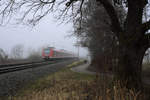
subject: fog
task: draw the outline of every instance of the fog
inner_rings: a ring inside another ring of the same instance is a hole
[[[4,26],[0,26],[0,48],[1,48],[6,52],[9,54],[13,46],[20,44],[24,46],[24,56],[26,56],[27,55],[29,50],[32,49],[38,49],[41,47],[49,46],[53,46],[58,49],[63,49],[77,53],[77,47],[73,46],[76,42],[77,38],[72,36],[72,37],[67,36],[72,34],[73,27],[72,29],[72,24],[71,22],[67,24],[63,23],[64,24],[60,24],[60,21],[56,21],[56,19],[52,18],[54,17],[50,15],[41,20],[39,24],[33,27],[25,25],[16,25],[8,24]],[[81,48],[80,46],[80,56],[85,56],[87,55],[87,51],[85,48]]]

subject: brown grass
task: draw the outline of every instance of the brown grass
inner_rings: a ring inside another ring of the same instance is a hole
[[[119,84],[117,83],[114,84],[112,80],[108,77],[103,75],[90,75],[73,72],[67,68],[66,68],[54,74],[38,80],[31,85],[19,91],[17,95],[13,97],[9,97],[9,100],[144,100],[145,97],[143,96],[141,92],[134,92],[134,90],[129,90],[125,88],[121,88]]]

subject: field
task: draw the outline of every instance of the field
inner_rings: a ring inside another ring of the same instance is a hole
[[[92,75],[77,73],[70,70],[71,67],[75,67],[77,65],[81,63],[79,62],[75,62],[64,69],[51,75],[45,77],[38,80],[37,80],[31,84],[29,84],[24,88],[18,91],[18,94],[15,96],[11,96],[10,95],[9,100],[144,100],[145,96],[139,91],[140,92],[136,92],[133,90],[129,90],[125,88],[121,88],[118,82],[113,85],[114,84],[113,80],[106,76],[102,75]]]

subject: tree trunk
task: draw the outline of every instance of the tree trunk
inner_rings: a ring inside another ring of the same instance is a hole
[[[135,88],[137,90],[141,90],[142,88],[142,80],[141,76],[142,72],[142,63],[143,59],[146,49],[142,48],[142,45],[141,47],[134,45],[126,46],[128,45],[120,45],[119,50],[119,62],[117,67],[119,68],[115,68],[115,80],[119,81],[121,84],[121,86],[131,89],[131,88]]]

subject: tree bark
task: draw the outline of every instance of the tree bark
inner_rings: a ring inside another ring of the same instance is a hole
[[[115,80],[119,81],[122,84],[120,85],[129,89],[134,88],[137,90],[141,90],[143,88],[142,85],[142,76],[141,78],[142,70],[142,63],[143,59],[146,49],[141,46],[137,46],[136,44],[131,44],[133,45],[120,45],[119,50],[119,62],[117,68],[115,68]]]

